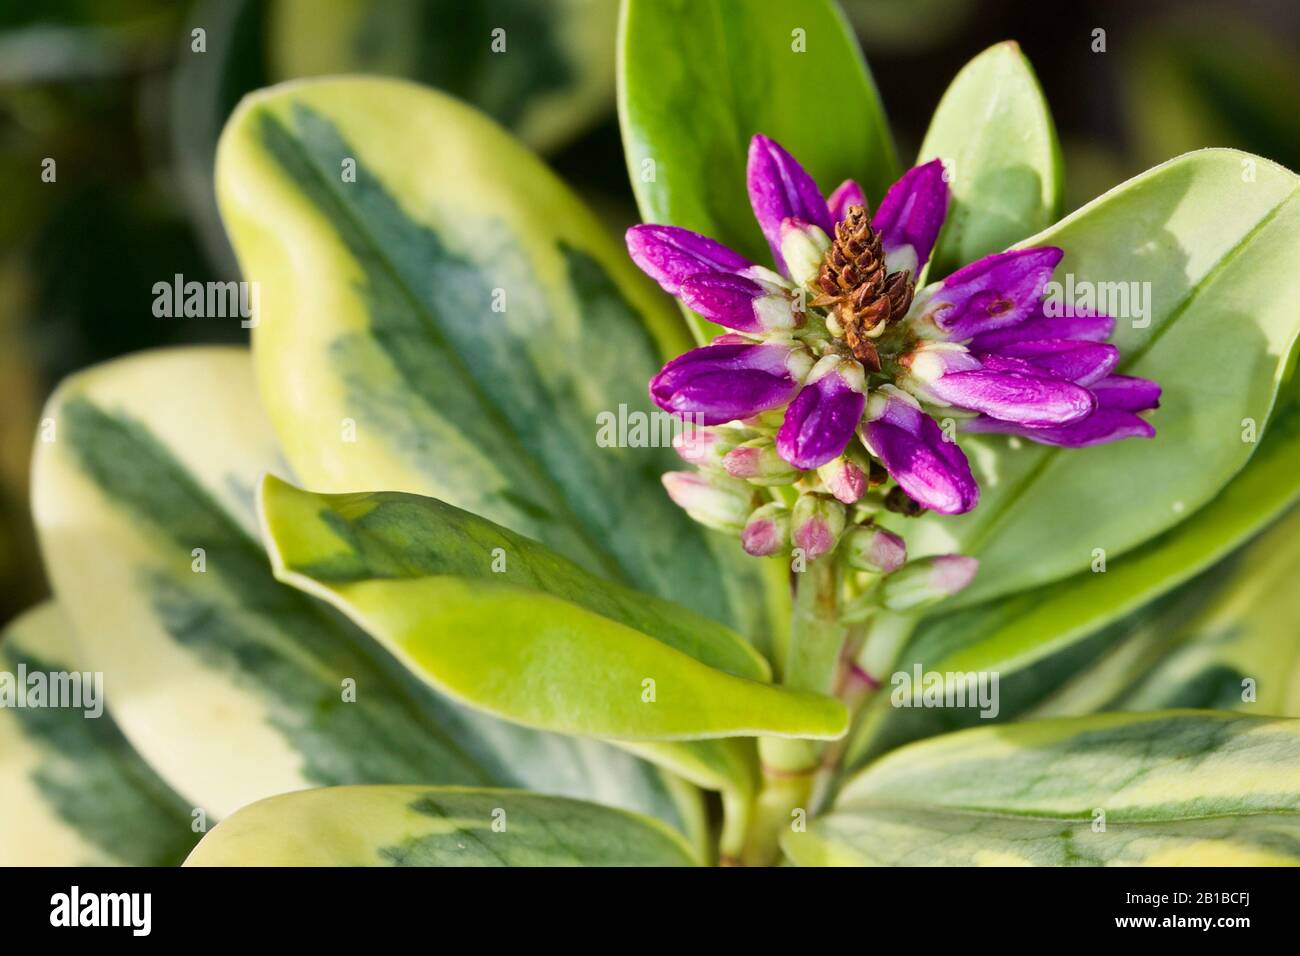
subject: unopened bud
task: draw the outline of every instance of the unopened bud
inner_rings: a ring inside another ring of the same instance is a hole
[[[853,504],[860,500],[867,490],[868,485],[867,476],[863,469],[847,457],[841,456],[818,468],[818,475],[829,492],[837,499],[846,504]]]
[[[827,251],[831,245],[831,240],[820,227],[798,219],[788,218],[782,221],[780,229],[780,249],[791,280],[800,286],[811,289],[816,280]]]
[[[723,469],[723,459],[739,442],[744,434],[733,429],[719,428],[689,427],[675,434],[672,439],[672,446],[682,460],[690,464],[701,467],[719,469]]]
[[[785,551],[789,546],[791,522],[790,510],[783,505],[774,502],[764,505],[753,512],[743,530],[741,538],[742,546],[747,553],[754,556],[771,556]]]
[[[906,544],[900,536],[874,525],[864,525],[852,529],[845,538],[844,550],[849,564],[856,569],[884,574],[891,574],[903,567],[906,561]]]
[[[729,475],[735,478],[747,480],[757,485],[780,485],[793,483],[801,472],[779,456],[772,438],[758,438],[743,443],[727,453],[723,459],[723,466]]]
[[[931,605],[964,589],[974,577],[978,569],[978,560],[972,557],[959,555],[938,555],[912,561],[885,579],[882,590],[882,602],[890,610],[915,610]]]
[[[833,550],[843,532],[846,521],[846,512],[843,504],[826,495],[804,494],[797,499],[792,512],[792,539],[795,546],[801,549],[809,560],[813,560]]]
[[[715,476],[692,472],[670,472],[662,475],[662,481],[672,500],[695,520],[714,529],[733,532],[742,530],[753,507],[754,490],[745,483],[722,476]]]

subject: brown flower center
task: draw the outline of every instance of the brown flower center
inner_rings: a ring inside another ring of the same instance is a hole
[[[821,292],[809,305],[831,310],[837,318],[845,340],[855,356],[869,372],[880,371],[880,356],[872,340],[887,324],[900,320],[910,307],[914,292],[914,284],[909,271],[887,273],[880,234],[872,228],[866,206],[851,206],[844,220],[836,226],[834,240],[824,259],[818,278]]]

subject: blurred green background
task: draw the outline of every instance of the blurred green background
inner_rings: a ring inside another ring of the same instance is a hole
[[[345,71],[403,75],[449,90],[493,114],[541,152],[618,230],[636,219],[614,115],[614,44],[618,0],[119,0],[0,1],[0,170],[5,186],[0,218],[0,624],[46,593],[28,516],[28,464],[41,404],[61,376],[80,367],[147,347],[188,342],[238,342],[247,337],[238,320],[155,318],[152,285],[181,272],[187,281],[234,278],[235,265],[218,222],[211,187],[212,155],[224,118],[246,91],[293,77]],[[862,40],[905,159],[912,155],[947,84],[965,62],[995,41],[1017,39],[1033,62],[1055,114],[1065,159],[1067,211],[1156,162],[1199,146],[1238,146],[1300,170],[1300,128],[1295,101],[1300,87],[1300,5],[1291,0],[1251,0],[1040,3],[1017,0],[846,0],[843,6]],[[492,30],[506,29],[507,52],[491,53]],[[1105,53],[1092,50],[1097,28],[1105,29]],[[41,178],[46,159],[55,160],[54,182]]]

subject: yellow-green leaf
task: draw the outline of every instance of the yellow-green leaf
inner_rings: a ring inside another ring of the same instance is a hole
[[[180,864],[198,840],[189,805],[168,788],[132,748],[105,707],[103,675],[83,670],[66,621],[55,604],[48,602],[18,617],[0,636],[0,810],[0,866],[80,866],[103,865],[169,866]],[[32,706],[27,694],[42,681],[52,687],[56,681],[75,690],[72,700],[43,698],[42,706]],[[21,707],[16,696],[20,683],[25,691]]]
[[[34,464],[34,514],[51,581],[91,669],[104,672],[119,724],[136,749],[167,782],[213,821],[258,798],[306,787],[364,783],[418,783],[519,787],[600,801],[652,813],[696,836],[700,829],[699,792],[606,744],[536,733],[458,706],[415,680],[365,634],[323,603],[274,580],[254,513],[256,485],[266,471],[285,471],[259,403],[250,359],[245,349],[188,348],[133,356],[83,372],[66,381],[50,400]]]
[[[600,440],[601,415],[658,427],[645,385],[664,358],[689,344],[680,318],[565,185],[495,123],[449,96],[408,83],[378,78],[337,78],[288,84],[248,97],[231,118],[218,149],[217,178],[222,212],[246,279],[259,285],[260,305],[253,343],[261,390],[289,463],[307,485],[328,492],[387,489],[431,495],[530,536],[596,573],[679,602],[762,640],[771,632],[760,569],[730,540],[705,532],[669,501],[658,480],[677,460],[670,449],[629,434]]]
[[[542,866],[692,866],[698,860],[682,838],[659,822],[643,816],[580,801],[507,790],[386,786],[325,788],[274,797],[249,806],[222,823],[201,842],[186,862],[186,866]]]
[[[262,489],[261,506],[268,544],[277,577],[335,604],[431,685],[463,702],[524,725],[558,732],[624,740],[687,740],[760,735],[835,738],[845,730],[844,706],[832,698],[775,687],[766,682],[766,668],[738,637],[709,622],[622,588],[613,588],[540,545],[437,500],[393,493],[326,496],[309,494],[269,477]]]
[[[787,833],[782,843],[791,860],[806,865],[1300,865],[1300,721],[1200,711],[1171,711],[1148,714],[1113,714],[973,729],[906,746],[869,766],[846,785],[830,814],[812,822],[805,833]]]

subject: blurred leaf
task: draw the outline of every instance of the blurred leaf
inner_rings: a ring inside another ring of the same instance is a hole
[[[1144,711],[1175,707],[1202,707],[1300,718],[1300,590],[1292,585],[1300,563],[1300,511],[1294,511],[1230,561],[1181,589],[1181,604],[1142,624],[1120,648],[1132,666],[1122,669],[1100,665],[1079,671],[1061,690],[1042,701],[1033,711],[1044,716],[1067,715],[1087,710]]]
[[[5,822],[0,844],[0,866],[72,866],[105,865],[172,866],[181,863],[199,837],[191,828],[191,808],[165,784],[135,752],[106,710],[90,717],[104,702],[102,695],[92,702],[83,692],[82,707],[56,706],[0,707],[0,818]],[[0,669],[9,682],[22,679],[17,676],[82,671],[68,624],[54,603],[46,603],[22,615],[0,635]]]
[[[788,856],[800,865],[1070,865],[1300,865],[1300,721],[1192,711],[1165,711],[1147,715],[1118,714],[973,729],[911,745],[874,763],[849,782],[830,813],[811,822],[806,833],[787,833],[782,842]]]
[[[655,814],[694,836],[699,832],[699,793],[605,744],[535,733],[470,711],[428,690],[362,633],[325,605],[275,581],[258,535],[253,494],[264,472],[284,470],[260,405],[248,354],[236,349],[192,348],[145,353],[80,373],[61,385],[45,410],[57,440],[38,443],[33,472],[33,509],[53,587],[74,628],[88,668],[103,671],[114,696],[115,718],[141,754],[170,785],[213,817],[225,816],[252,800],[305,787],[365,783],[424,783],[521,787],[606,802]]]
[[[1157,20],[1135,39],[1122,61],[1129,126],[1141,157],[1151,161],[1205,146],[1233,146],[1264,156],[1293,170],[1300,169],[1300,125],[1296,121],[1296,92],[1300,87],[1300,70],[1293,52],[1278,42],[1277,36],[1245,17],[1227,17],[1195,11]]]
[[[617,3],[610,0],[389,0],[380,6],[363,0],[332,0],[327,5],[311,0],[274,0],[268,40],[272,75],[275,80],[353,73],[375,74],[406,78],[440,88],[488,113],[532,146],[543,151],[559,145],[614,108],[614,48],[610,41],[616,29]]]
[[[696,856],[679,836],[655,820],[593,804],[519,791],[387,786],[326,788],[274,797],[244,808],[205,837],[187,861],[186,866],[510,866],[533,867],[576,866],[696,866]]]

